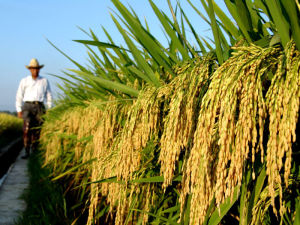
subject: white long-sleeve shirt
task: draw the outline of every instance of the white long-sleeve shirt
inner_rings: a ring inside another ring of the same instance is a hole
[[[22,108],[23,102],[30,101],[36,101],[43,102],[46,100],[47,107],[51,109],[52,103],[52,96],[49,83],[47,79],[43,77],[39,76],[34,80],[31,75],[24,78],[20,82],[16,97],[16,108],[17,112],[21,112]]]

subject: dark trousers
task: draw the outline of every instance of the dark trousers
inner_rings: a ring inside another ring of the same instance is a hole
[[[45,107],[43,103],[39,102],[25,102],[22,108],[22,114],[24,122],[23,127],[23,136],[24,146],[26,151],[26,155],[30,153],[30,148],[33,152],[37,147],[40,134],[40,129],[43,122],[43,118],[42,117],[44,113],[45,115]]]

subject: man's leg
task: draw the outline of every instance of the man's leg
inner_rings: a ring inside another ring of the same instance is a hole
[[[39,104],[41,105],[37,105],[35,117],[34,122],[35,125],[34,126],[32,129],[32,150],[33,152],[37,150],[39,143],[40,134],[41,130],[41,127],[43,123],[43,119],[42,117],[45,113],[45,108],[43,104]]]
[[[33,117],[32,109],[31,105],[27,103],[24,103],[22,110],[22,114],[24,122],[23,125],[23,139],[25,151],[25,155],[21,158],[27,159],[25,158],[28,158],[30,154],[31,143],[31,139],[32,133],[31,135],[32,115]]]
[[[32,129],[31,136],[32,140],[31,138],[32,144],[31,143],[32,148],[32,152],[35,152],[37,150],[39,143],[40,132],[40,128],[39,127],[35,127],[33,128]]]
[[[31,135],[30,124],[29,120],[24,119],[23,130],[23,139],[25,151],[25,155],[21,157],[25,159],[29,157],[30,153],[31,139]]]

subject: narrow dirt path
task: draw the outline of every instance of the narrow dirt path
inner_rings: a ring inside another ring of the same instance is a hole
[[[26,208],[26,204],[24,200],[20,199],[20,197],[29,184],[28,170],[27,165],[28,161],[21,158],[24,153],[24,149],[23,148],[19,155],[7,174],[4,181],[0,188],[0,225],[11,225],[15,224],[14,221],[16,221],[20,215]]]

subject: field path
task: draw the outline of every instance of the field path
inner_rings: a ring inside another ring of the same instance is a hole
[[[26,208],[26,204],[24,200],[20,199],[21,195],[28,186],[29,182],[27,163],[28,163],[28,159],[25,160],[20,157],[24,154],[24,148],[20,153],[15,162],[10,169],[3,183],[0,187],[0,225],[11,225],[15,224],[14,221],[16,221],[20,215]]]

